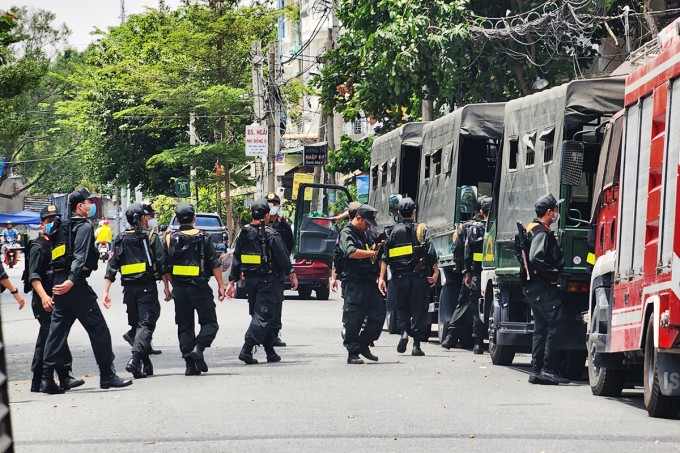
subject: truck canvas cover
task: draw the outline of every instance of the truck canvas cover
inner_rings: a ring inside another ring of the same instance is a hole
[[[497,231],[497,242],[513,241],[516,231],[516,221],[526,223],[535,217],[534,201],[547,193],[560,194],[561,144],[563,140],[572,139],[573,135],[582,125],[606,115],[612,115],[623,108],[624,78],[605,78],[603,79],[576,80],[548,90],[508,102],[505,106],[505,126],[502,153],[502,176],[500,180]],[[527,166],[526,149],[534,147],[535,159],[533,164]],[[544,148],[553,145],[552,160],[544,163]],[[510,156],[513,140],[517,155],[515,168],[510,168],[511,161]]]
[[[505,102],[467,105],[445,116],[425,125],[423,129],[422,159],[441,152],[441,172],[438,176],[431,171],[429,178],[425,179],[425,164],[421,161],[420,179],[421,183],[418,200],[418,220],[427,223],[429,231],[434,235],[453,228],[454,215],[452,211],[455,207],[459,175],[458,170],[461,146],[464,146],[465,139],[489,139],[500,140],[503,132],[503,119]]]
[[[379,213],[378,221],[383,228],[394,223],[388,213],[389,194],[400,193],[402,174],[402,166],[404,158],[404,152],[419,153],[422,142],[422,131],[425,123],[406,123],[397,129],[377,138],[372,144],[370,173],[371,181],[369,191],[369,203],[378,209]],[[395,167],[396,171],[391,170]]]

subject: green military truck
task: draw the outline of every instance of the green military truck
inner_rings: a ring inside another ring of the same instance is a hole
[[[623,107],[624,78],[606,78],[573,81],[551,89],[508,102],[505,106],[503,142],[494,183],[494,199],[485,246],[480,313],[489,325],[489,351],[494,365],[510,365],[516,352],[530,352],[533,332],[533,321],[531,311],[522,294],[519,278],[519,263],[515,255],[514,240],[519,220],[526,226],[535,216],[534,201],[549,192],[566,201],[560,205],[560,220],[555,226],[558,240],[564,251],[566,264],[560,283],[560,297],[568,315],[568,332],[562,344],[565,351],[561,373],[566,377],[577,380],[584,372],[586,355],[585,342],[586,327],[581,314],[588,310],[589,278],[587,262],[587,239],[595,179],[599,171],[600,130],[610,117]]]

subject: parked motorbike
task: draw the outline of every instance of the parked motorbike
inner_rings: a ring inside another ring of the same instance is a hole
[[[108,243],[100,243],[98,249],[99,254],[99,258],[102,262],[106,262],[109,258],[109,252],[110,252]]]
[[[3,250],[4,262],[9,268],[13,268],[18,262],[19,256],[21,250],[21,246],[14,240],[8,240],[2,245]]]

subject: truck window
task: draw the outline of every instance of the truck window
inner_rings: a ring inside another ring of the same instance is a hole
[[[442,148],[439,148],[433,153],[432,158],[432,164],[434,167],[434,174],[436,175],[440,175],[441,173],[442,167],[441,163],[442,155]]]
[[[379,166],[375,165],[371,168],[371,182],[372,188],[373,190],[377,189],[378,185],[378,167]]]
[[[200,216],[200,215],[196,217],[195,227],[216,227],[218,228],[222,226],[220,219],[216,217],[210,216]]]
[[[517,168],[518,154],[518,140],[516,139],[511,139],[509,142],[510,147],[509,164],[509,170],[516,170]]]

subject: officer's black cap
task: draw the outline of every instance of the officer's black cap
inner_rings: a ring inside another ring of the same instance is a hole
[[[137,223],[141,217],[141,216],[145,214],[141,203],[133,203],[128,206],[125,213],[127,221],[132,225]]]
[[[56,216],[60,215],[55,205],[48,205],[41,210],[40,215],[41,220],[43,220],[49,217]]]
[[[268,195],[267,193],[266,199],[268,203],[276,204],[280,204],[281,202],[280,198],[277,194],[273,193],[269,193]]]
[[[154,210],[151,202],[149,201],[144,201],[140,204],[143,210],[144,215],[155,214],[155,210]]]
[[[350,219],[353,219],[356,215],[357,211],[361,206],[363,204],[357,201],[353,201],[349,203],[348,208],[348,212]]]
[[[257,220],[264,219],[265,216],[270,210],[268,202],[266,198],[258,200],[253,203],[250,208],[253,219]]]
[[[409,215],[416,209],[416,205],[414,201],[409,197],[405,197],[400,200],[398,204],[398,211],[402,213],[403,214]]]
[[[85,200],[95,198],[96,196],[91,194],[87,189],[82,188],[72,192],[69,196],[69,200],[70,206],[74,209],[77,204],[85,202]]]
[[[477,205],[477,211],[481,211],[480,210],[486,214],[488,214],[490,211],[492,203],[492,198],[488,196],[482,196],[478,198]]]
[[[191,203],[185,202],[181,202],[177,204],[175,209],[175,213],[180,223],[187,223],[192,221],[195,215],[195,211],[194,207]]]
[[[368,204],[362,204],[357,210],[356,215],[361,217],[365,219],[372,225],[376,227],[378,226],[376,219],[377,212],[378,212],[375,208]]]
[[[545,213],[549,209],[555,209],[558,205],[564,201],[564,199],[556,199],[552,194],[548,194],[539,198],[535,203],[535,210],[537,214],[540,212]]]

